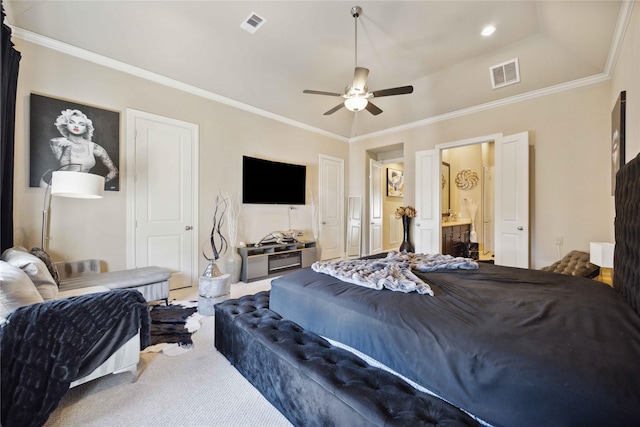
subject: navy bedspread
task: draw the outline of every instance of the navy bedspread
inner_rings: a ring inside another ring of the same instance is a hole
[[[108,292],[84,295],[32,305],[18,309],[7,318],[8,322],[0,328],[1,388],[1,422],[3,426],[38,426],[43,425],[73,381],[92,372],[123,344],[140,331],[142,348],[149,345],[149,315],[147,303],[140,293],[134,290],[117,290]]]
[[[270,308],[309,331],[346,344],[369,355],[410,379],[424,386],[455,405],[496,426],[618,426],[640,425],[640,318],[618,294],[605,284],[588,279],[561,275],[554,273],[481,264],[479,270],[424,273],[418,273],[434,289],[435,297],[363,288],[308,269],[288,274],[272,282]]]

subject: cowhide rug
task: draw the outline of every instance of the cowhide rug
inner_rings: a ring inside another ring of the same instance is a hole
[[[197,301],[172,301],[169,306],[159,305],[153,305],[150,311],[151,321],[150,336],[151,334],[151,345],[142,352],[161,352],[169,356],[176,356],[190,350],[193,346],[193,342],[191,337],[200,327],[200,321],[203,316],[197,312]]]

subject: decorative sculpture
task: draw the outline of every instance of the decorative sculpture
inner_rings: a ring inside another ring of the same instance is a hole
[[[466,169],[459,172],[456,177],[455,181],[458,188],[462,190],[470,190],[476,187],[479,181],[479,178],[476,172]]]

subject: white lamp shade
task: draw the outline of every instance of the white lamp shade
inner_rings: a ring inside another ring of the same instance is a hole
[[[590,261],[591,263],[604,268],[614,268],[614,253],[615,245],[614,243],[600,242],[590,242]]]
[[[347,98],[344,103],[346,108],[351,111],[359,111],[363,109],[367,106],[368,102],[369,101],[365,98],[357,97],[350,97],[352,98]]]
[[[95,199],[104,197],[103,196],[105,182],[104,177],[95,174],[73,171],[56,171],[52,173],[51,186],[51,193],[53,196]]]

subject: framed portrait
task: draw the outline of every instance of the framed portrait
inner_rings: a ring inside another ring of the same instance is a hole
[[[404,172],[399,170],[388,168],[387,171],[387,196],[396,197],[404,197]]]
[[[615,195],[616,175],[621,166],[625,163],[625,121],[626,99],[626,91],[622,91],[619,96],[612,112],[611,137],[611,195]]]
[[[116,191],[120,189],[119,159],[120,113],[72,101],[54,98],[32,93],[30,97],[30,156],[29,187],[46,187],[50,181],[52,172],[58,170],[73,170],[93,173],[105,177],[105,190]]]

